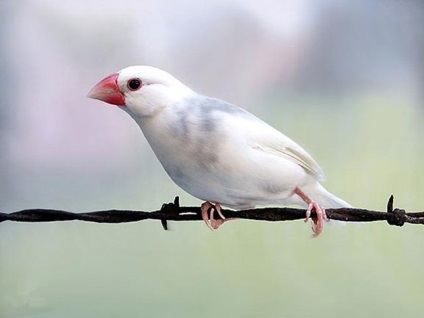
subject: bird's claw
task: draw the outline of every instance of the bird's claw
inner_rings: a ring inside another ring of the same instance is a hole
[[[323,229],[323,220],[328,221],[328,220],[327,216],[325,212],[325,208],[323,207],[319,204],[315,202],[312,202],[308,204],[308,209],[307,207],[305,222],[307,222],[311,216],[312,209],[313,211],[314,209],[316,213],[316,217],[312,217],[312,225],[311,227],[314,234],[313,236],[316,237],[321,234],[321,233]]]
[[[205,223],[208,227],[209,229],[214,230],[218,229],[226,220],[225,216],[223,215],[221,211],[221,207],[218,203],[214,205],[209,202],[204,202],[201,206],[201,210],[202,218]],[[214,212],[216,211],[220,217],[220,219],[215,219],[214,216]]]

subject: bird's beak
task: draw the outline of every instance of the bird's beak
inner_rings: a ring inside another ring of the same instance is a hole
[[[108,76],[95,85],[90,91],[87,96],[87,97],[100,100],[105,102],[111,104],[119,106],[125,106],[125,98],[122,92],[120,90],[117,81],[119,74],[115,73]]]

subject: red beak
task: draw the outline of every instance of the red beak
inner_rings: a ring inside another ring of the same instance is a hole
[[[87,96],[87,97],[100,100],[105,102],[111,104],[119,106],[125,106],[125,98],[122,92],[121,92],[117,83],[117,79],[119,75],[117,72],[113,74],[108,76],[95,85],[90,91]]]

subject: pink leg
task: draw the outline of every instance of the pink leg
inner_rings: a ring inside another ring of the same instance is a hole
[[[315,202],[308,196],[298,187],[295,188],[295,193],[301,197],[304,202],[308,204],[308,207],[306,212],[306,216],[305,223],[309,220],[312,210],[315,210],[317,216],[313,218],[312,219],[312,230],[314,233],[314,237],[319,236],[323,229],[323,220],[328,221],[325,211],[325,208],[323,207],[319,204]]]
[[[202,218],[207,226],[212,230],[218,229],[226,220],[224,216],[221,211],[221,207],[219,203],[213,205],[209,202],[204,202],[201,206],[201,208]],[[218,214],[221,218],[222,219],[215,219],[214,217],[214,213],[216,210]]]

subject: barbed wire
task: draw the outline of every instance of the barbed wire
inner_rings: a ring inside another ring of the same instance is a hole
[[[115,223],[134,222],[151,219],[154,220],[160,220],[164,230],[168,229],[167,221],[197,221],[202,220],[200,207],[186,206],[180,206],[178,195],[172,203],[163,204],[160,210],[148,212],[146,211],[122,210],[108,210],[79,213],[50,209],[30,209],[9,213],[0,213],[0,223],[5,221],[24,222],[43,222],[66,221],[77,220],[82,221],[102,223]],[[389,199],[386,212],[355,208],[348,208],[326,209],[327,219],[349,222],[364,222],[385,221],[391,225],[402,226],[406,223],[415,224],[424,224],[424,212],[407,213],[404,209],[393,208],[394,198],[392,194]],[[270,207],[236,211],[232,210],[222,209],[222,213],[228,218],[235,218],[274,222],[277,221],[291,221],[305,218],[305,209],[283,207],[285,208]],[[316,216],[313,210],[311,216]]]

